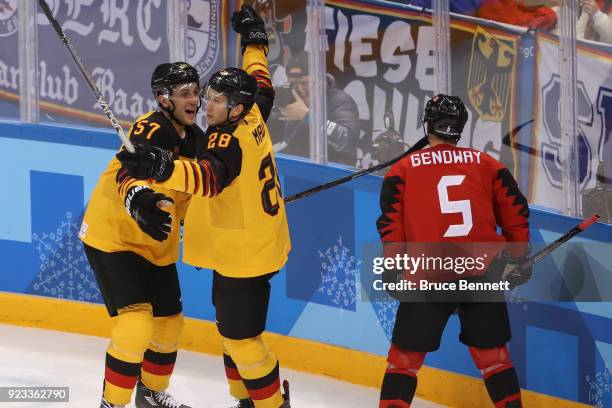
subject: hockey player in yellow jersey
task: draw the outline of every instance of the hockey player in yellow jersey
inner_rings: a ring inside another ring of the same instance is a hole
[[[269,133],[265,122],[272,107],[274,93],[271,85],[266,54],[268,44],[263,22],[250,6],[243,6],[232,18],[232,26],[242,37],[243,69],[226,68],[212,75],[204,91],[208,127],[204,143],[196,149],[196,162],[169,159],[160,149],[145,145],[133,154],[124,150],[117,155],[131,176],[154,179],[153,188],[164,188],[188,193],[193,196],[184,224],[184,260],[193,265],[213,270],[213,299],[218,330],[223,338],[225,368],[231,395],[238,399],[238,407],[277,408],[290,406],[287,385],[284,398],[280,391],[279,363],[260,337],[265,328],[270,291],[270,279],[286,263],[290,245],[287,221]]]
[[[136,385],[136,408],[161,407],[190,408],[177,402],[166,392],[176,359],[178,342],[183,325],[181,295],[175,263],[179,253],[179,221],[183,218],[191,195],[161,187],[152,190],[146,182],[130,177],[117,159],[113,158],[93,191],[80,231],[86,254],[96,277],[107,308],[114,321],[110,344],[106,354],[104,389],[100,408],[123,407],[130,403],[133,390]],[[198,72],[187,63],[177,62],[158,65],[152,74],[151,85],[160,110],[147,113],[136,120],[128,132],[133,144],[160,147],[168,158],[194,159],[196,140],[204,138],[204,132],[193,122],[201,103]]]

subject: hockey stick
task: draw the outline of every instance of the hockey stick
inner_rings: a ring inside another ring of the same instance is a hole
[[[556,240],[520,264],[510,271],[508,273],[507,277],[521,278],[521,272],[531,267],[537,262],[552,252],[561,245],[569,240],[573,237],[582,232],[599,220],[599,215],[595,214],[590,217],[583,220],[580,224],[573,228]]]
[[[300,199],[355,179],[365,175],[392,165],[406,156],[424,147],[429,143],[426,136],[417,141],[410,149],[398,156],[390,160],[360,171],[326,183],[322,184],[285,198],[284,203],[290,203]]]
[[[45,0],[39,0],[39,4],[58,35],[66,47],[68,51],[96,98],[99,104],[111,123],[125,147],[129,152],[134,153],[135,151],[133,145],[125,134],[122,128],[104,97],[95,84],[93,79],[81,60],[74,47],[57,20]]]

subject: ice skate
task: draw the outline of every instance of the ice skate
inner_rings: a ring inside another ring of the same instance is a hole
[[[139,381],[136,387],[136,393],[135,404],[137,408],[192,408],[183,404],[182,404],[174,399],[170,394],[164,391],[155,391],[148,388],[140,381]]]
[[[112,404],[104,399],[103,397],[100,404],[100,408],[125,408],[125,405],[116,405]]]

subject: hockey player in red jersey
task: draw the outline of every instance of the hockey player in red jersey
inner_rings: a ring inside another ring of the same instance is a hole
[[[430,147],[407,156],[393,166],[384,178],[380,199],[382,213],[376,224],[384,246],[398,243],[455,242],[476,243],[510,243],[500,257],[507,265],[518,264],[528,252],[529,240],[528,205],[515,180],[506,167],[487,154],[474,149],[456,147],[469,114],[460,98],[438,94],[427,103],[423,116]],[[476,365],[482,374],[489,395],[496,408],[521,408],[520,385],[506,345],[511,335],[506,303],[477,301],[400,302],[387,361],[388,365],[381,389],[380,408],[409,408],[417,386],[417,373],[424,361],[426,353],[437,350],[445,326],[452,313],[457,310],[461,324],[460,341],[467,345]],[[513,285],[529,279],[531,271],[526,271]],[[503,262],[491,262],[488,269],[503,267]],[[501,229],[501,236],[497,232],[498,225]]]

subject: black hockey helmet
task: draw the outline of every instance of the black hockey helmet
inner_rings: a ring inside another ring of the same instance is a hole
[[[154,71],[151,78],[151,86],[154,96],[161,94],[170,94],[173,87],[180,84],[197,83],[199,86],[199,75],[196,69],[186,62],[175,62],[173,63],[164,63],[157,66]]]
[[[233,67],[229,67],[220,70],[212,75],[204,91],[206,92],[210,89],[224,94],[228,99],[228,110],[239,104],[244,105],[244,111],[243,115],[246,115],[254,104],[257,93],[257,83],[256,79],[245,71],[241,69]]]
[[[468,118],[468,112],[463,102],[459,97],[446,95],[442,94],[438,94],[427,102],[422,118],[422,123],[427,123],[427,132],[443,138],[458,141]]]

